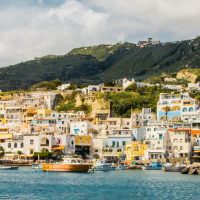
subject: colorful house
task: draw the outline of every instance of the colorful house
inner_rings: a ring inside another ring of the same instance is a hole
[[[140,141],[133,141],[127,144],[126,145],[126,151],[125,149],[126,158],[127,162],[131,163],[133,161],[139,160],[143,160],[145,154],[145,150],[146,151],[148,146],[145,144],[144,144]]]

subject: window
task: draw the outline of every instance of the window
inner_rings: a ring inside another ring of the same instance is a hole
[[[30,142],[31,146],[32,145],[34,144],[34,140],[31,139]]]
[[[14,148],[17,148],[17,143],[14,143]]]
[[[183,110],[183,112],[187,112],[187,108],[183,108],[182,112]]]
[[[20,146],[22,149],[24,146],[23,141]]]
[[[112,147],[116,146],[115,145],[115,141],[112,141]]]
[[[119,142],[117,140],[117,147],[119,147]]]
[[[8,143],[8,148],[11,148],[11,143]]]
[[[178,150],[178,147],[176,146],[174,146],[174,150]]]
[[[183,146],[180,146],[180,150],[183,150]]]
[[[122,141],[122,145],[125,146],[126,145],[126,141]]]
[[[161,134],[159,134],[159,140],[162,140],[163,139],[163,135]]]
[[[189,112],[193,112],[193,108],[191,106],[189,109]]]
[[[30,153],[31,154],[33,154],[33,150],[31,148]]]
[[[175,139],[174,138],[173,143],[177,143],[178,141],[179,140]]]

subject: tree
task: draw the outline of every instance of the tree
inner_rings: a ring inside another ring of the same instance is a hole
[[[4,157],[5,154],[4,149],[4,148],[0,146],[0,158]]]

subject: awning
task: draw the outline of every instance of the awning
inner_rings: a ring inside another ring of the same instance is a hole
[[[0,139],[12,139],[12,134],[8,134],[10,133],[6,134],[0,134]]]
[[[65,149],[65,145],[54,145],[54,147],[53,145],[51,149],[54,150],[64,150]]]

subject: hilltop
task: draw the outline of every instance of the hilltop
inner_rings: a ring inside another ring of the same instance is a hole
[[[114,45],[99,45],[88,47],[77,48],[64,55],[56,56],[58,55],[49,55],[29,61],[6,67],[0,68],[0,89],[4,91],[6,90],[25,89],[30,88],[30,86],[36,83],[44,81],[59,80],[65,82],[69,82],[85,84],[89,84],[110,81],[123,77],[139,79],[145,79],[151,76],[158,75],[164,72],[170,73],[179,71],[183,69],[194,68],[200,68],[200,36],[197,39],[164,43],[160,43],[153,45],[150,44],[142,47],[131,43],[118,43]]]

